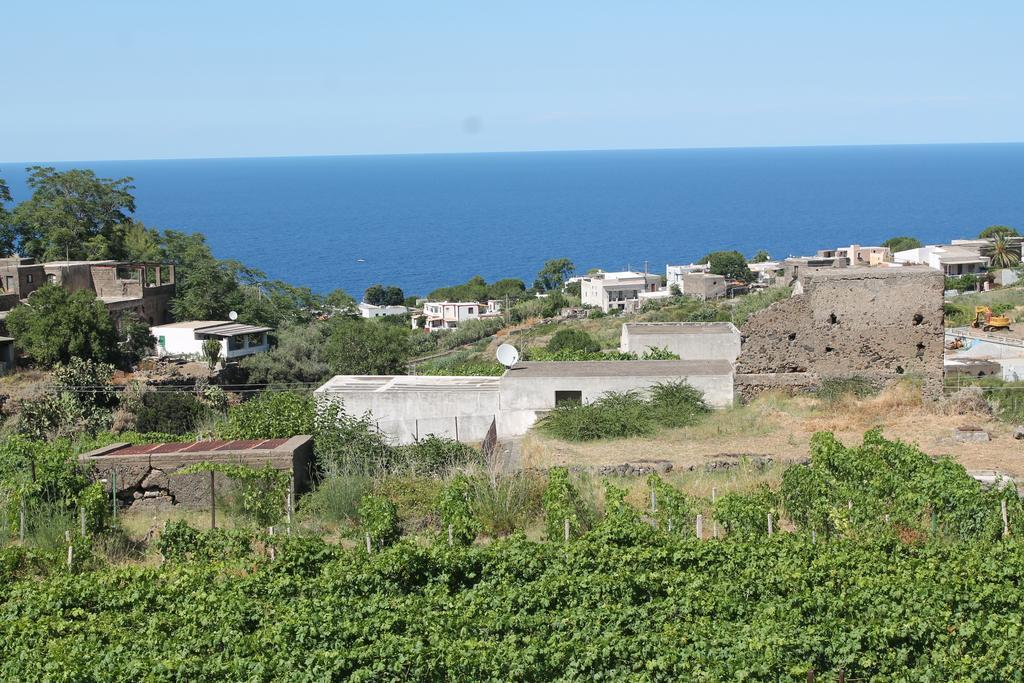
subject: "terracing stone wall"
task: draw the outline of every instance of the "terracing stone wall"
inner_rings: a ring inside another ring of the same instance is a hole
[[[943,276],[939,271],[921,267],[889,268],[863,268],[832,269],[809,275],[803,293],[774,304],[750,317],[741,329],[742,346],[737,366],[737,387],[742,395],[757,393],[759,387],[778,386],[783,374],[800,378],[795,384],[803,388],[829,377],[863,377],[882,387],[908,376],[921,377],[926,397],[940,397],[943,377]]]

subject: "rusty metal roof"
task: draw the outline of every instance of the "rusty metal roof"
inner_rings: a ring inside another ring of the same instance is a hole
[[[288,439],[281,438],[265,440],[215,440],[188,442],[173,442],[149,444],[131,445],[104,453],[109,456],[185,453],[209,453],[231,451],[262,450],[272,450],[280,447],[286,443]]]

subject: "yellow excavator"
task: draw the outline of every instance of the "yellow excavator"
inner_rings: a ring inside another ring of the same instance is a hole
[[[975,306],[975,318],[972,324],[973,327],[982,329],[985,331],[1010,330],[1010,319],[1004,315],[994,315],[990,307],[986,306]]]

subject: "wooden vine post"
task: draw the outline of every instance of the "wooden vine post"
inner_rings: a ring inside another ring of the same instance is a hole
[[[1008,522],[1008,516],[1007,503],[1004,498],[1001,502],[1001,515],[1003,527],[1003,537],[1005,538],[1009,536],[1010,534]]]
[[[65,530],[65,540],[67,544],[67,565],[69,572],[72,568],[73,564],[73,546],[71,542],[71,534],[70,530]]]
[[[567,517],[564,521],[564,542],[568,543],[570,536],[570,523]]]
[[[703,514],[698,513],[696,517],[695,528],[695,533],[698,540],[703,540]]]
[[[773,535],[774,531],[774,520],[773,515],[770,511],[767,516],[767,532],[769,537]]]
[[[211,469],[209,473],[210,483],[210,509],[211,519],[210,524],[212,529],[216,529],[216,512],[215,489],[215,472]]]

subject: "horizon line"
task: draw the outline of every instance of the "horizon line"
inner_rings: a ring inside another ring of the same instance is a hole
[[[462,151],[355,153],[321,154],[275,154],[244,156],[215,156],[85,159],[72,159],[37,161],[0,161],[0,166],[28,164],[34,165],[84,163],[108,163],[170,161],[220,161],[243,160],[355,158],[368,157],[459,156],[509,154],[542,154],[608,152],[704,151],[771,150],[791,150],[814,149],[943,146],[984,146],[1024,144],[1024,140],[1007,140],[1007,141],[880,143],[846,144],[770,145],[710,146],[675,147],[626,147],[555,149],[541,149]]]

